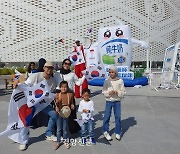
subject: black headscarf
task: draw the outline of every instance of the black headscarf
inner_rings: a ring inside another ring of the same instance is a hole
[[[40,58],[38,64],[37,72],[44,72],[43,68],[45,63],[46,63],[46,60],[44,58]]]
[[[60,74],[61,74],[65,75],[70,73],[72,71],[69,69],[67,70],[63,68],[64,63],[67,61],[69,61],[71,63],[70,59],[66,58],[68,59],[64,59],[62,63],[62,67],[60,69]]]

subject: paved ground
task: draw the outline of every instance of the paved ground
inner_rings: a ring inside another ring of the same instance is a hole
[[[52,142],[49,142],[44,139],[45,126],[37,129],[31,130],[31,136],[29,146],[27,150],[23,152],[18,150],[18,144],[14,143],[6,137],[0,139],[0,154],[8,154],[12,153],[14,154],[18,153],[31,154],[41,153],[43,154],[58,153],[65,154],[63,153],[84,154],[101,154],[99,153],[108,154],[153,154],[180,154],[180,89],[178,90],[173,89],[167,90],[161,90],[157,92],[149,89],[151,88],[148,86],[141,88],[126,88],[127,92],[126,96],[122,103],[122,120],[123,136],[121,141],[115,140],[113,132],[114,130],[114,116],[112,116],[110,126],[110,132],[114,140],[108,143],[103,137],[101,133],[102,121],[104,106],[104,98],[102,94],[100,94],[101,90],[101,87],[91,87],[93,94],[92,98],[95,103],[95,132],[97,143],[95,146],[86,146],[82,147],[77,143],[68,150],[62,146],[56,152],[52,148]],[[0,131],[2,131],[6,128],[7,122],[7,113],[10,96],[7,91],[2,92],[0,89]],[[74,138],[79,142],[79,137],[80,133],[69,137]]]

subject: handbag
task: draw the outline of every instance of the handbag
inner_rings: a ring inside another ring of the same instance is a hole
[[[68,100],[66,101],[68,101],[68,105],[64,106],[60,109],[59,114],[62,118],[68,118],[70,115],[71,114],[71,110],[69,106],[69,95],[67,92],[67,96]],[[61,95],[61,93],[59,93],[59,98]]]

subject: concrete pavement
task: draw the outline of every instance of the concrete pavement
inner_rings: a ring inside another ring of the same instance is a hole
[[[43,154],[58,153],[65,154],[63,153],[84,154],[101,154],[99,153],[108,154],[168,154],[180,154],[180,90],[173,89],[167,90],[160,90],[157,92],[153,90],[148,86],[140,88],[126,88],[127,93],[122,103],[122,122],[123,136],[121,141],[117,141],[114,136],[114,116],[112,116],[110,124],[110,134],[112,134],[113,140],[109,142],[105,140],[103,136],[101,131],[102,127],[102,120],[105,102],[104,96],[101,93],[102,87],[90,87],[91,91],[93,92],[92,99],[95,103],[95,133],[97,144],[92,146],[80,146],[78,142],[80,139],[80,134],[70,135],[70,138],[76,139],[76,145],[72,146],[69,150],[65,149],[63,145],[56,151],[53,150],[53,145],[51,141],[46,141],[44,136],[45,126],[37,129],[31,129],[30,132],[31,136],[28,148],[26,151],[21,152],[18,148],[18,144],[12,141],[6,137],[0,138],[0,154],[11,154],[9,153],[17,154],[21,153],[28,154]],[[7,114],[10,96],[7,92],[6,95],[0,95],[0,132],[6,129],[7,123]],[[77,104],[79,103],[80,99],[77,99]]]

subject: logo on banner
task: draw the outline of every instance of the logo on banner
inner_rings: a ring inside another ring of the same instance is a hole
[[[118,59],[118,63],[122,64],[122,63],[126,62],[126,57],[122,56],[121,55]]]

